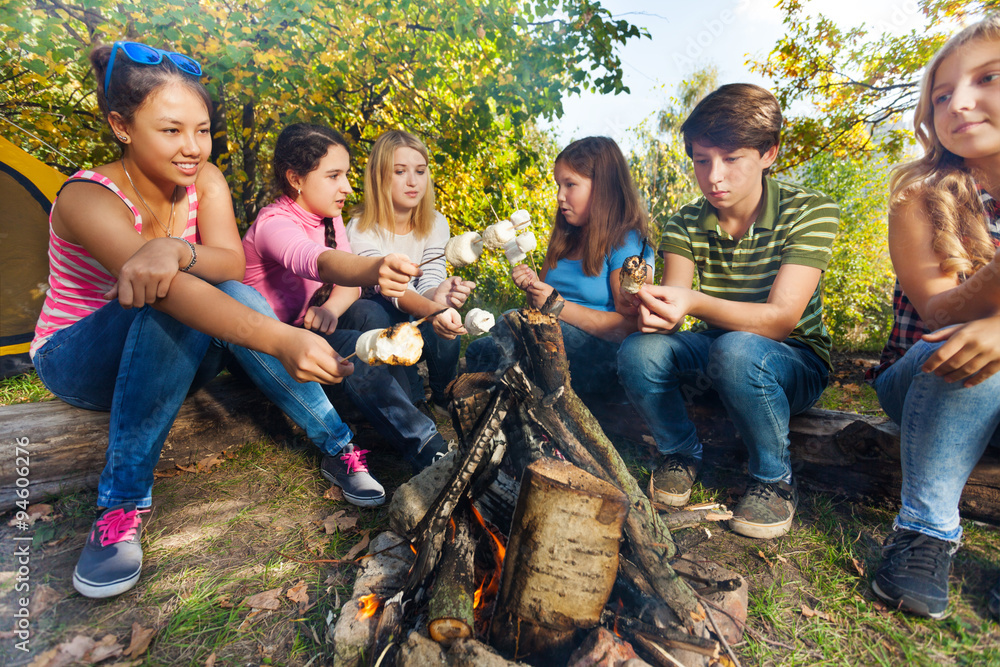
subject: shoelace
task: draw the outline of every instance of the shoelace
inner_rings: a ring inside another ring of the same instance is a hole
[[[345,462],[348,474],[356,472],[368,472],[365,457],[369,450],[360,450],[356,448],[340,456],[341,460]]]
[[[751,486],[746,493],[746,497],[757,497],[765,500],[771,493],[778,495],[785,500],[791,500],[792,493],[783,489],[776,483],[758,483]]]
[[[132,539],[135,535],[141,522],[140,514],[147,513],[151,510],[132,510],[127,512],[121,507],[105,514],[97,521],[96,526],[99,536],[101,547]]]
[[[949,543],[941,540],[937,540],[927,535],[915,532],[903,534],[890,544],[889,548],[896,550],[892,557],[899,562],[901,569],[914,570],[927,575],[934,575],[947,561],[941,558],[949,552]]]
[[[668,460],[667,471],[670,472],[681,472],[688,473],[689,467],[685,461],[678,457],[672,457]]]

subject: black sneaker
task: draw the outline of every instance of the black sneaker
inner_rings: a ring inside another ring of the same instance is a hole
[[[701,466],[701,459],[675,454],[671,454],[666,456],[662,464],[654,471],[652,478],[653,500],[670,506],[681,507],[687,503],[691,495],[693,485]]]
[[[93,524],[86,543],[74,570],[73,581],[74,588],[83,595],[90,598],[104,598],[118,595],[132,588],[139,579],[143,557],[142,549],[140,544],[142,515],[151,511],[137,509],[135,503],[124,503],[103,510]]]
[[[935,619],[943,618],[948,606],[948,582],[952,556],[958,548],[958,544],[906,529],[895,531],[886,541],[882,548],[883,561],[872,582],[872,589],[877,596],[895,608]]]
[[[385,501],[385,489],[369,474],[365,459],[368,450],[357,450],[353,444],[347,444],[338,456],[325,455],[321,463],[321,475],[333,484],[341,488],[345,499],[352,504],[363,507],[372,507],[382,505]]]
[[[989,604],[988,602],[990,612],[1000,621],[1000,580],[998,580],[997,585],[990,591],[989,600]]]
[[[754,480],[733,511],[733,518],[728,521],[730,529],[739,534],[752,538],[769,539],[785,535],[789,531],[798,501],[796,485],[783,482],[766,483]]]
[[[436,433],[433,437],[423,444],[411,461],[416,472],[419,472],[432,465],[446,455],[448,451],[448,445],[444,440],[440,433]]]

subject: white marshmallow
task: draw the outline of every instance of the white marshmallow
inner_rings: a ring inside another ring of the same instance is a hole
[[[530,215],[525,209],[519,209],[510,216],[510,221],[516,230],[520,231],[530,223]]]
[[[377,329],[366,331],[359,336],[356,346],[357,356],[370,365],[386,364],[391,365],[413,365],[419,361],[423,348],[423,339],[419,331],[418,327],[409,322],[404,322],[385,329]]]
[[[489,332],[495,324],[495,316],[489,312],[482,309],[474,308],[467,313],[464,322],[465,327],[471,335],[478,335]]]
[[[487,227],[483,234],[484,244],[487,249],[499,249],[515,237],[516,232],[512,224],[509,220],[502,220]]]
[[[513,267],[521,263],[526,259],[527,255],[519,246],[516,238],[508,242],[504,247],[504,251],[507,259]]]
[[[477,232],[469,231],[458,236],[450,238],[445,247],[445,257],[449,263],[456,268],[460,268],[476,262],[479,258],[483,251],[483,239]]]
[[[525,253],[529,253],[537,248],[537,243],[536,237],[532,231],[527,231],[516,237],[518,247]]]

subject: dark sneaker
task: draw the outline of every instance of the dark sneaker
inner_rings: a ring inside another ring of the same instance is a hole
[[[733,518],[729,520],[729,528],[739,534],[752,538],[767,539],[779,537],[788,533],[798,502],[797,490],[794,484],[779,482],[766,483],[754,480],[748,488],[745,494],[733,511]]]
[[[692,457],[674,454],[666,455],[663,462],[653,473],[651,483],[653,491],[653,500],[666,505],[680,507],[687,503],[691,495],[693,484],[701,467],[701,461]]]
[[[329,481],[342,489],[345,499],[352,504],[363,507],[372,507],[382,505],[385,501],[385,492],[382,486],[369,474],[365,459],[368,450],[360,450],[355,448],[353,444],[347,444],[338,456],[325,455],[321,463],[321,474]]]
[[[421,447],[413,458],[411,462],[417,473],[420,472],[445,456],[448,451],[448,446],[441,435],[437,433]]]
[[[989,611],[1000,621],[1000,580],[998,580],[997,585],[990,591],[989,598]]]
[[[139,579],[143,557],[140,543],[142,515],[151,511],[137,509],[135,503],[124,503],[103,510],[94,523],[74,571],[73,580],[74,588],[83,595],[90,598],[104,598],[118,595],[132,588]]]
[[[959,546],[955,543],[943,540],[911,530],[896,530],[886,541],[882,548],[883,561],[876,573],[872,583],[873,592],[892,607],[934,619],[942,619],[948,607],[948,583],[952,557]]]

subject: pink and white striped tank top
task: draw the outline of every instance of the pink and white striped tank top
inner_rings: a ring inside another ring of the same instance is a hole
[[[50,269],[48,282],[49,286],[29,352],[31,358],[57,331],[70,326],[108,303],[102,296],[115,284],[116,279],[81,246],[59,238],[52,229],[50,212],[50,237],[48,254]],[[89,170],[81,170],[72,175],[63,186],[72,182],[85,180],[101,184],[119,196],[130,209],[135,218],[134,226],[137,233],[141,233],[143,221],[139,211],[112,181],[105,176]],[[198,243],[197,222],[198,201],[195,185],[189,185],[186,189],[189,211],[187,221],[183,231],[179,236],[193,243]],[[53,212],[58,201],[58,196],[52,207]]]

